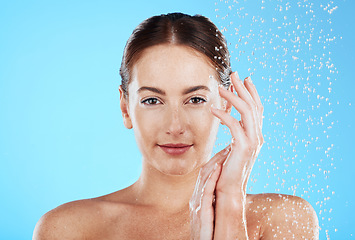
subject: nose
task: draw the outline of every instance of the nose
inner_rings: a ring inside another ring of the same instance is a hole
[[[180,135],[184,133],[186,129],[185,128],[186,126],[183,114],[181,110],[181,109],[176,108],[169,110],[166,117],[167,125],[167,134],[172,135]]]

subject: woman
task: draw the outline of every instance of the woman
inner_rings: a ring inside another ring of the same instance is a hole
[[[254,162],[263,143],[262,128],[262,119],[263,107],[255,87],[249,77],[242,82],[237,73],[231,73],[228,49],[224,37],[210,20],[202,16],[191,16],[179,13],[151,17],[142,23],[133,32],[126,45],[120,72],[122,79],[122,84],[119,89],[122,114],[125,127],[134,131],[137,143],[143,157],[143,164],[141,176],[134,184],[122,190],[93,199],[82,200],[65,204],[45,214],[37,224],[34,234],[34,239],[222,239],[318,239],[318,220],[313,208],[304,200],[298,197],[276,194],[246,194],[247,181]],[[220,122],[228,127],[232,135],[232,143],[210,159]],[[241,115],[241,121],[234,119],[230,114],[233,106]]]

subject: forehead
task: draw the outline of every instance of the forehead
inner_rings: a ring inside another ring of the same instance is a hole
[[[172,86],[176,88],[197,85],[209,85],[211,82],[211,76],[213,81],[217,84],[216,80],[216,71],[208,58],[204,55],[189,47],[169,44],[171,45],[159,45],[151,47],[145,50],[140,58],[134,65],[132,73],[132,80],[130,85],[134,85],[138,87],[143,85],[152,86],[163,88]]]

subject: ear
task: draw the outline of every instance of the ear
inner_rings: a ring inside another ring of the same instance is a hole
[[[125,96],[121,84],[119,88],[120,96],[120,106],[122,114],[124,126],[128,129],[132,129],[132,122],[129,114],[128,101]]]

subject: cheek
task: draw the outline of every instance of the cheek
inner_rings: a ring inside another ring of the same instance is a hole
[[[156,111],[147,110],[137,107],[134,112],[132,116],[132,120],[133,128],[135,135],[139,139],[143,140],[150,139],[153,134],[155,135],[157,130],[162,129],[158,127],[162,124],[158,121],[161,121],[160,113]]]
[[[216,135],[218,130],[219,122],[219,120],[210,112],[209,107],[210,106],[199,109],[190,109],[188,113],[189,117],[191,123],[193,123],[194,128],[196,131],[195,133],[204,138],[202,141],[207,141],[210,137],[214,137],[210,135]]]

